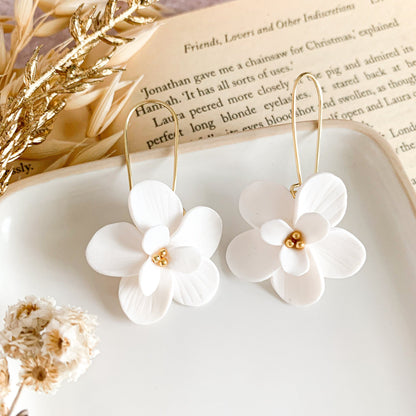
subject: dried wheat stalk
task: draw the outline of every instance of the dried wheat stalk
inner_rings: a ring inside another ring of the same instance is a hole
[[[24,151],[33,145],[44,142],[51,130],[52,125],[65,107],[69,98],[73,96],[72,110],[80,105],[97,101],[97,110],[92,114],[87,134],[96,138],[87,140],[79,146],[73,145],[75,153],[66,159],[65,164],[72,158],[72,163],[81,163],[91,157],[92,147],[97,146],[97,157],[103,157],[115,142],[115,138],[111,136],[99,142],[96,137],[105,130],[121,109],[139,81],[127,83],[120,80],[119,71],[131,55],[136,52],[138,46],[149,38],[156,28],[144,31],[132,43],[136,48],[125,46],[132,40],[124,35],[108,33],[122,23],[141,25],[154,21],[154,17],[143,15],[141,10],[153,4],[156,0],[128,0],[127,8],[120,12],[121,0],[109,0],[101,6],[103,12],[97,12],[96,1],[89,0],[85,3],[95,3],[87,12],[79,5],[70,18],[69,27],[74,45],[71,49],[67,48],[68,42],[42,56],[38,47],[21,73],[11,69],[16,59],[16,52],[29,41],[27,31],[32,30],[34,11],[40,0],[16,0],[15,15],[17,26],[12,32],[11,42],[12,46],[9,53],[1,48],[3,31],[0,32],[0,68],[4,67],[1,83],[0,104],[0,195],[4,193],[10,180],[12,170],[9,165],[22,155]],[[86,59],[93,48],[103,41],[112,47],[108,54],[91,64]],[[81,2],[64,0],[53,9],[56,15],[72,12],[75,4]],[[94,88],[97,83],[113,75],[113,79],[109,88],[100,92]],[[42,22],[35,26],[34,33],[49,22],[42,16]],[[58,145],[67,153],[68,146],[62,143]],[[116,94],[124,89],[129,89],[124,92],[124,97]],[[100,114],[101,110],[107,115],[104,119]],[[43,8],[51,3],[43,1]],[[55,156],[63,153],[53,152]]]

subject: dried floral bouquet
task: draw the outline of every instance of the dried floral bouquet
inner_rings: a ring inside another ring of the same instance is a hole
[[[15,0],[15,16],[0,16],[0,195],[4,193],[14,172],[13,167],[19,157],[31,160],[39,172],[98,159],[109,155],[122,132],[106,136],[105,132],[125,105],[140,80],[126,81],[121,80],[122,71],[131,57],[136,54],[157,29],[157,23],[143,28],[162,14],[162,9],[154,4],[156,0]],[[15,67],[19,55],[33,38],[52,36],[66,28],[70,29],[70,39],[46,53],[37,47],[23,70]],[[6,48],[7,41],[5,34],[10,37],[10,49]],[[44,12],[36,18],[39,8]]]
[[[33,296],[29,296],[14,305],[9,307],[4,320],[4,328],[0,333],[0,342],[3,350],[0,359],[0,416],[8,416],[12,414],[23,388],[28,388],[37,392],[54,393],[64,380],[75,381],[85,372],[98,352],[96,348],[98,340],[95,333],[97,324],[96,317],[88,314],[78,308],[57,306],[54,299],[40,299]],[[9,360],[16,361],[20,368],[17,394],[9,408],[5,405],[5,400],[10,392]],[[18,415],[28,414],[26,410]]]

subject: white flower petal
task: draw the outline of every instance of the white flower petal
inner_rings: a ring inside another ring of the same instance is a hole
[[[291,274],[295,276],[301,276],[309,270],[310,266],[310,262],[308,254],[307,249],[297,250],[299,249],[289,248],[283,245],[280,252],[280,262],[283,269],[286,273]]]
[[[259,282],[265,280],[271,276],[280,266],[279,257],[280,247],[270,245],[263,240],[258,229],[252,229],[237,236],[232,240],[227,249],[226,258],[228,265],[233,274],[243,279],[253,282]]]
[[[151,228],[146,231],[143,237],[142,243],[142,247],[145,253],[149,255],[154,254],[158,250],[162,248],[166,248],[170,241],[170,235],[169,230],[165,225],[160,225]]]
[[[142,234],[132,224],[126,223],[114,223],[106,226],[97,231],[89,243],[86,250],[86,257],[87,261],[92,268],[99,273],[109,276],[126,277],[137,275],[141,266],[147,257],[141,250],[141,246]]]
[[[294,200],[288,189],[281,185],[270,182],[255,182],[244,189],[240,197],[239,205],[239,209],[242,216],[253,227],[258,228],[266,222],[275,219],[282,219],[290,225],[292,222]]]
[[[277,246],[281,246],[286,238],[293,230],[285,221],[281,220],[271,220],[262,225],[260,229],[261,236],[264,241],[269,244]]]
[[[314,244],[310,248],[314,258],[323,276],[330,278],[343,278],[352,276],[360,270],[364,263],[366,258],[366,251],[364,246],[353,234],[343,229],[333,228],[325,239]]]
[[[202,256],[209,258],[213,255],[217,248],[222,234],[222,222],[221,218],[212,208],[202,207],[196,207],[190,210],[184,215],[183,219],[176,232],[172,235],[171,244],[177,246],[191,246],[199,249]]]
[[[171,303],[173,294],[173,286],[170,274],[163,272],[160,283],[156,291],[150,296],[145,296],[142,292],[139,285],[138,278],[122,278],[120,282],[119,291],[119,297],[121,306],[124,312],[130,320],[137,324],[141,324],[145,325],[154,323],[162,318],[166,313]]]
[[[271,281],[273,287],[277,294],[285,301],[290,304],[297,306],[308,306],[318,301],[324,292],[325,286],[324,278],[322,277],[313,261],[308,272],[301,276],[295,276],[288,274],[281,268],[273,275]]]
[[[295,225],[295,229],[301,232],[304,238],[306,244],[314,243],[323,239],[328,235],[330,229],[330,225],[327,219],[321,215],[313,212],[304,214],[299,218]]]
[[[134,186],[129,195],[129,208],[131,216],[138,229],[144,232],[150,228],[159,225],[164,225],[168,227],[171,233],[175,232],[183,217],[183,209],[181,201],[175,193],[165,184],[158,181],[146,180]]]
[[[144,296],[149,296],[153,294],[157,288],[159,284],[161,277],[162,272],[162,268],[154,264],[149,257],[146,262],[141,266],[139,273],[139,282],[140,288]]]
[[[347,206],[347,193],[346,188],[342,180],[336,176],[330,173],[319,173],[310,177],[302,186],[297,193],[295,203],[295,221],[305,213],[312,212],[317,212],[326,218],[333,228],[341,221],[345,214]]]
[[[189,306],[200,306],[209,302],[214,296],[217,291],[219,284],[219,273],[217,268],[211,260],[207,259],[203,259],[197,270],[189,274],[186,274],[174,271],[171,272],[173,278],[174,290],[174,294],[173,296],[176,302]]]
[[[168,262],[169,260],[168,268],[172,270],[184,273],[191,273],[197,270],[201,263],[201,256],[198,250],[192,247],[168,247]]]

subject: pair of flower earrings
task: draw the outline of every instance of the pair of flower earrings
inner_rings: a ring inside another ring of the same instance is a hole
[[[134,224],[124,222],[107,225],[99,230],[92,238],[86,250],[87,261],[94,270],[104,275],[120,277],[119,296],[121,307],[129,319],[137,324],[151,324],[159,320],[166,314],[173,299],[178,303],[189,306],[200,306],[209,302],[219,288],[219,270],[210,259],[218,247],[222,233],[222,220],[218,213],[207,207],[199,206],[185,212],[179,197],[175,194],[179,135],[178,119],[172,108],[162,101],[148,100],[138,104],[128,115],[124,132],[124,142],[130,189],[128,201],[129,211]],[[347,190],[341,179],[330,173],[318,173],[322,117],[322,92],[318,82],[310,73],[303,73],[295,81],[292,98],[292,129],[298,182],[289,189],[273,182],[254,182],[241,193],[239,204],[240,213],[252,228],[235,237],[227,247],[226,258],[229,267],[235,275],[247,281],[258,282],[270,279],[275,292],[287,303],[304,307],[317,302],[324,292],[324,278],[343,278],[353,276],[365,262],[366,252],[362,243],[348,231],[337,227],[346,212],[347,202]],[[136,108],[149,103],[156,103],[169,110],[175,122],[174,175],[172,190],[163,183],[153,180],[144,180],[133,187],[130,160],[127,142],[127,129],[130,118]],[[296,91],[298,83],[304,77],[311,79],[317,89],[319,100],[318,133],[315,174],[303,183],[301,174],[296,131]]]

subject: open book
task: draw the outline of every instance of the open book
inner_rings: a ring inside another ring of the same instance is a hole
[[[414,18],[416,7],[412,1],[376,0],[345,0],[335,3],[330,0],[280,2],[272,0],[240,0],[167,19],[137,56],[130,63],[124,76],[128,80],[145,76],[122,113],[109,129],[114,132],[122,129],[128,111],[139,101],[149,98],[164,100],[173,105],[180,118],[181,142],[203,139],[277,124],[290,122],[291,91],[294,79],[300,72],[310,71],[319,79],[324,91],[324,118],[362,121],[383,134],[400,157],[412,183],[416,185],[416,39],[414,33]],[[173,125],[167,111],[154,106],[147,106],[136,112],[129,131],[131,151],[145,150],[173,144]],[[317,100],[312,83],[305,81],[299,88],[297,114],[300,120],[317,119]]]

